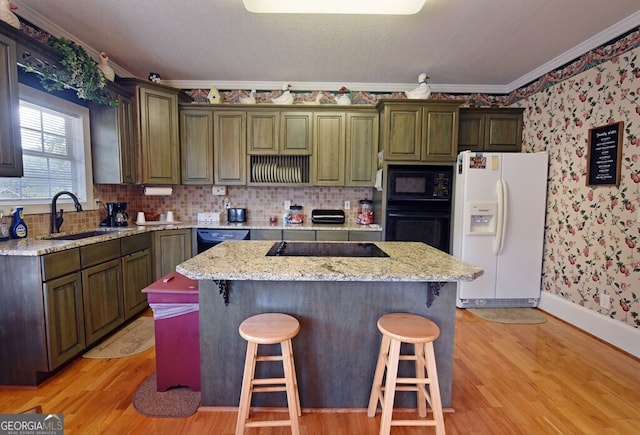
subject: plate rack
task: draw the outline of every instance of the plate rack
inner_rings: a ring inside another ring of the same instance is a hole
[[[251,155],[249,161],[249,165],[250,183],[256,185],[278,185],[309,184],[309,155]]]

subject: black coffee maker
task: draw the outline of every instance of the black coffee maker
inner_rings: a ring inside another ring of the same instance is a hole
[[[128,226],[128,215],[126,212],[127,206],[127,202],[106,202],[107,217],[99,224],[102,226],[115,227]]]

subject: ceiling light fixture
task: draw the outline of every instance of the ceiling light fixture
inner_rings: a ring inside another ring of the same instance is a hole
[[[249,12],[258,13],[303,14],[374,14],[397,15],[409,15],[418,13],[422,8],[426,0],[243,0],[244,6]]]

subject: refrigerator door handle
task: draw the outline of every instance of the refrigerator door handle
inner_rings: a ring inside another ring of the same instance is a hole
[[[496,182],[496,189],[498,208],[497,212],[496,235],[493,246],[493,251],[494,255],[500,255],[504,246],[505,232],[507,223],[507,216],[508,204],[505,180],[501,179]]]

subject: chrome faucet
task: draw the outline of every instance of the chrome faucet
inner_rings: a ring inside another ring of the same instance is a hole
[[[63,217],[63,209],[60,209],[59,212],[56,212],[57,206],[57,201],[58,197],[65,194],[69,196],[73,199],[75,206],[76,211],[79,212],[83,210],[81,205],[79,202],[77,197],[72,193],[68,191],[62,191],[55,194],[52,200],[51,209],[51,233],[59,233],[60,226],[61,226],[64,220]]]

